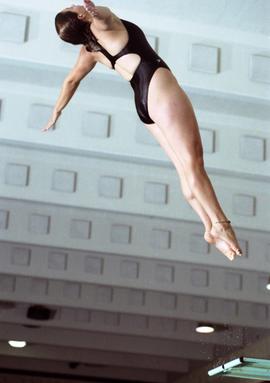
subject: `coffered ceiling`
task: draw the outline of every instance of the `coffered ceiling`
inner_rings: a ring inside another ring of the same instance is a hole
[[[46,134],[39,132],[49,117],[63,81],[76,60],[79,48],[66,45],[57,38],[53,24],[55,12],[69,4],[66,0],[0,2],[0,344],[0,382],[45,382],[45,373],[58,383],[73,375],[72,381],[158,382],[169,383],[185,379],[205,365],[214,364],[239,349],[264,337],[269,331],[269,293],[266,288],[270,270],[270,134],[269,127],[270,107],[270,5],[268,0],[200,0],[136,1],[108,0],[106,4],[121,17],[136,21],[145,31],[150,43],[168,63],[193,103],[199,124],[205,153],[205,165],[221,203],[233,223],[245,255],[232,263],[203,241],[203,227],[182,197],[177,173],[159,145],[136,117],[130,85],[113,72],[98,65],[83,82],[53,131]],[[31,319],[29,308],[37,305],[50,309],[50,317],[45,320]],[[209,335],[200,335],[194,331],[199,322],[216,324],[218,331]],[[28,340],[28,346],[22,350],[11,349],[6,343],[11,338]]]

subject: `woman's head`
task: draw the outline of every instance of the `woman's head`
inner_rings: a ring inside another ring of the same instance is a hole
[[[65,9],[57,14],[55,18],[55,24],[56,30],[60,38],[65,41],[72,44],[81,44],[85,45],[88,50],[92,50],[91,47],[91,41],[93,40],[93,36],[90,31],[91,17],[89,13],[85,9],[83,6],[77,6],[73,6]]]

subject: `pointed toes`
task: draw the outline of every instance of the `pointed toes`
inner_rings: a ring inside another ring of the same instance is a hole
[[[237,248],[236,250],[236,254],[240,256],[244,255],[243,254],[240,248]]]
[[[230,251],[225,254],[232,262],[234,259],[235,254],[234,251]]]

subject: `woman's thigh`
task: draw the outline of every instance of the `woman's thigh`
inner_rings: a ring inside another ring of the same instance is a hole
[[[181,160],[170,143],[162,131],[157,124],[145,124],[146,127],[151,133],[155,138],[161,147],[165,152],[173,164],[178,174],[184,196],[188,199],[190,199],[191,193],[191,191],[188,185],[185,174],[183,170],[184,170],[181,163]]]
[[[154,74],[149,86],[148,99],[148,111],[150,116],[155,123],[162,131],[168,143],[172,148],[181,158],[197,156],[195,157],[202,156],[202,145],[197,122],[193,108],[186,94],[181,88],[172,74],[166,68],[159,68]],[[154,124],[152,129],[155,129]]]

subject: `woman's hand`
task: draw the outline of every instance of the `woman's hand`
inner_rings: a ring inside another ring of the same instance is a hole
[[[90,14],[94,17],[98,16],[98,11],[94,3],[90,0],[84,0],[84,4],[87,11],[91,13]]]
[[[42,132],[46,132],[51,129],[54,129],[55,127],[55,125],[57,121],[61,114],[61,112],[59,111],[54,111],[50,119],[46,125],[42,130]]]

